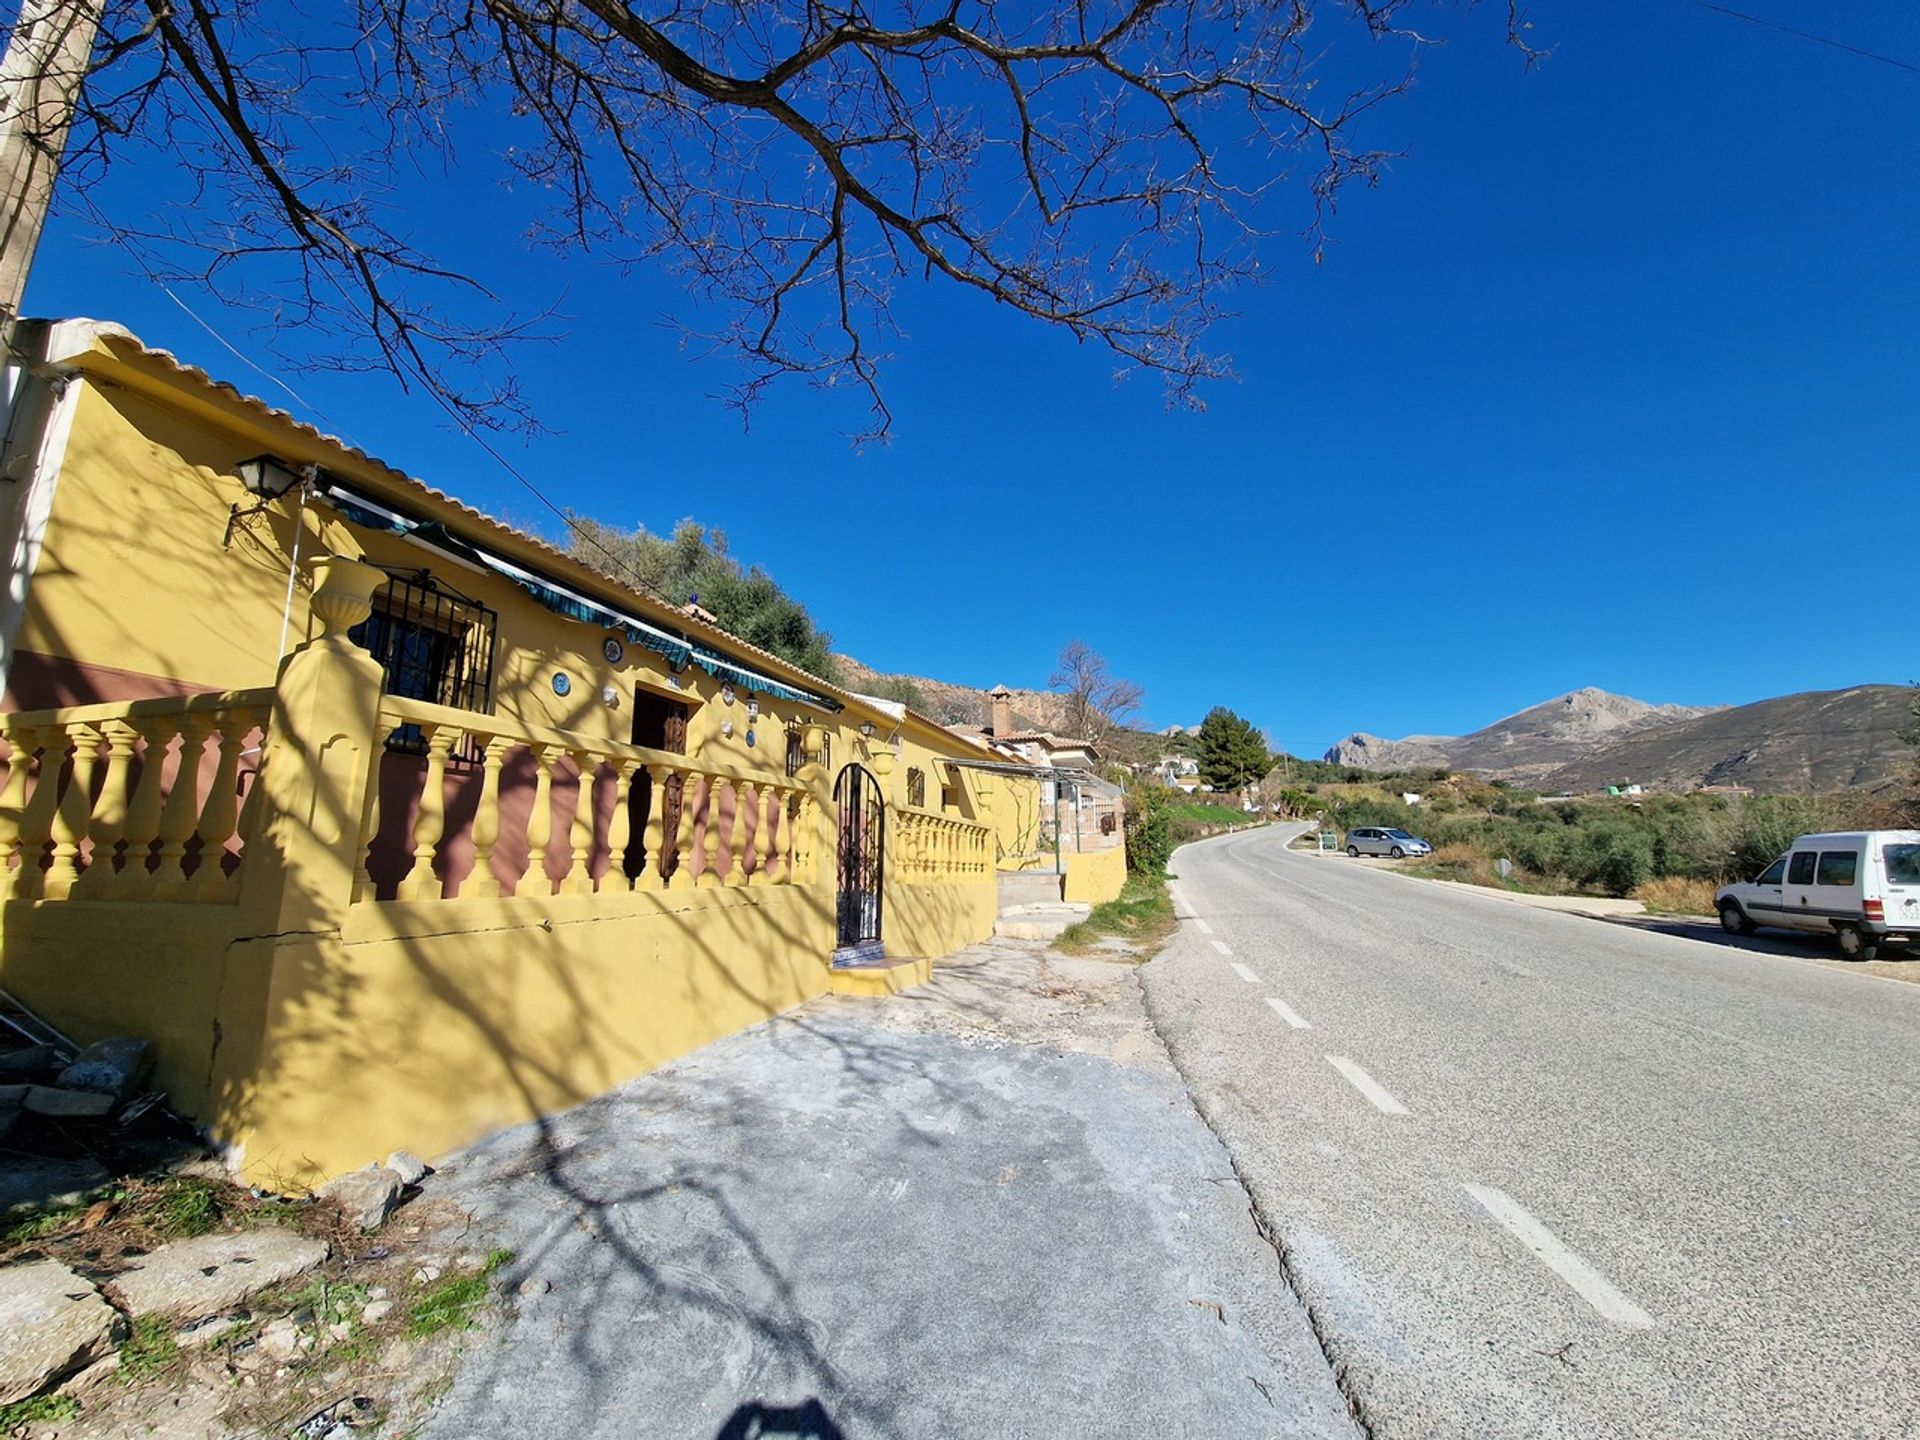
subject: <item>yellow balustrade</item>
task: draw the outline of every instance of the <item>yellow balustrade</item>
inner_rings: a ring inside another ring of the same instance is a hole
[[[991,853],[991,832],[989,827],[938,812],[901,806],[891,812],[896,875],[905,882],[919,884],[955,884],[983,879],[990,872],[987,858]]]
[[[505,887],[521,896],[555,893],[546,872],[551,849],[558,844],[568,859],[557,893],[575,895],[621,891],[793,884],[806,874],[801,841],[814,798],[805,783],[753,775],[686,756],[389,695],[379,701],[379,725],[384,733],[408,725],[428,739],[428,754],[409,842],[413,862],[394,899],[458,901],[498,897]],[[530,754],[535,774],[530,812],[525,823],[526,865],[507,888],[495,871],[502,838],[502,773],[512,751]],[[469,833],[475,862],[463,879],[435,870],[453,836],[445,798],[448,763],[480,767],[480,790]],[[645,773],[651,797],[641,838],[646,860],[635,882],[629,882],[624,869],[632,834],[628,804],[636,778]],[[554,835],[553,780],[563,757],[579,772],[578,800],[563,836]],[[361,876],[378,830],[371,805],[360,839]],[[610,771],[612,806],[594,804],[596,789]],[[372,896],[371,880],[355,886],[356,902]],[[666,824],[678,793],[678,827]],[[591,867],[601,853],[606,865],[596,880]]]
[[[26,899],[104,901],[166,900],[231,904],[238,898],[238,871],[227,873],[224,859],[238,841],[240,861],[257,815],[240,801],[240,769],[248,738],[268,723],[272,690],[258,689],[24,712],[0,718],[9,758],[6,785],[0,792],[0,896]],[[210,757],[213,773],[202,791],[202,770]]]

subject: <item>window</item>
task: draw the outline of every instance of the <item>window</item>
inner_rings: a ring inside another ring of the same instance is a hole
[[[1837,852],[1822,852],[1819,857],[1817,879],[1816,883],[1825,886],[1850,887],[1856,882],[1858,854],[1852,851]]]
[[[1782,856],[1770,865],[1753,883],[1764,886],[1777,886],[1783,884],[1787,863],[1787,856]]]
[[[1920,844],[1910,843],[1889,843],[1882,848],[1887,882],[1891,885],[1920,885]]]
[[[803,727],[794,724],[787,729],[786,764],[786,773],[789,778],[797,776],[799,770],[806,761],[803,742]],[[819,762],[824,768],[831,769],[831,735],[823,730],[822,745]]]
[[[926,802],[926,775],[923,769],[909,766],[907,773],[907,802],[910,807],[925,808]]]
[[[1813,852],[1799,852],[1792,855],[1789,872],[1788,883],[1795,885],[1806,885],[1814,883],[1814,878],[1818,856]]]
[[[491,675],[494,656],[496,615],[490,608],[446,590],[425,570],[410,576],[393,576],[374,598],[372,615],[349,632],[349,638],[367,649],[384,668],[383,688],[389,694],[484,713],[491,711]],[[417,726],[401,726],[387,739],[390,748],[424,754],[425,743]]]

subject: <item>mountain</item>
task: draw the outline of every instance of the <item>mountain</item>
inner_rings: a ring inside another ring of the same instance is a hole
[[[1711,712],[1615,739],[1552,773],[1539,788],[1577,793],[1628,780],[1662,790],[1683,790],[1705,785],[1737,785],[1768,793],[1794,793],[1877,786],[1897,776],[1913,760],[1914,750],[1899,738],[1899,732],[1912,721],[1912,690],[1902,685],[1864,685],[1841,690],[1804,692]]]
[[[1544,792],[1582,793],[1631,782],[1661,790],[1687,790],[1707,785],[1738,785],[1773,794],[1880,785],[1902,771],[1914,754],[1898,734],[1912,719],[1910,689],[1900,685],[1864,685],[1841,690],[1799,693],[1736,707],[1701,708],[1648,703],[1587,688],[1535,706],[1462,737],[1415,736],[1394,742],[1359,732],[1329,749],[1326,760],[1376,771],[1443,766],[1513,781]]]
[[[1657,705],[1587,687],[1536,705],[1462,737],[1414,736],[1395,741],[1358,732],[1329,749],[1324,759],[1334,763],[1379,770],[1437,767],[1478,771],[1492,777],[1532,783],[1594,753],[1602,745],[1639,732],[1658,730],[1711,712],[1681,705]]]

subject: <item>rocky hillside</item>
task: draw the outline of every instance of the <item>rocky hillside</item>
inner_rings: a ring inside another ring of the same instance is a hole
[[[1325,758],[1335,763],[1382,771],[1437,766],[1473,771],[1547,792],[1588,792],[1611,784],[1636,783],[1663,790],[1686,790],[1705,785],[1739,785],[1774,794],[1879,785],[1897,775],[1913,754],[1898,735],[1911,720],[1909,690],[1899,685],[1866,685],[1843,690],[1800,693],[1728,709],[1654,705],[1591,688],[1537,705],[1463,737],[1416,736],[1396,741],[1358,733],[1330,748]]]
[[[1406,769],[1442,766],[1533,784],[1622,737],[1658,730],[1711,712],[1679,705],[1655,705],[1588,687],[1539,704],[1462,737],[1415,736],[1395,741],[1358,732],[1332,747],[1324,758],[1334,763],[1378,770]]]
[[[920,697],[915,708],[941,723],[986,725],[990,711],[986,690],[919,676],[896,676],[880,672],[848,655],[834,656],[843,687],[862,694],[883,695],[888,681],[907,681]],[[1021,729],[1058,729],[1060,722],[1063,698],[1048,691],[1013,690],[1012,708],[1016,726]]]
[[[1913,752],[1898,736],[1911,719],[1911,692],[1902,685],[1867,685],[1832,691],[1805,692],[1710,712],[1637,733],[1620,736],[1549,775],[1539,788],[1581,792],[1628,780],[1662,790],[1683,790],[1705,785],[1737,785],[1768,793],[1796,793],[1876,786],[1896,777],[1912,760]]]

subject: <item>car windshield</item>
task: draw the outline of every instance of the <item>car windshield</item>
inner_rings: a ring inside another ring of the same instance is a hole
[[[1889,843],[1883,847],[1883,855],[1888,883],[1898,885],[1920,885],[1920,843]]]
[[[1400,840],[1406,840],[1414,838],[1405,831],[1396,829],[1389,829],[1383,832],[1389,838]]]

